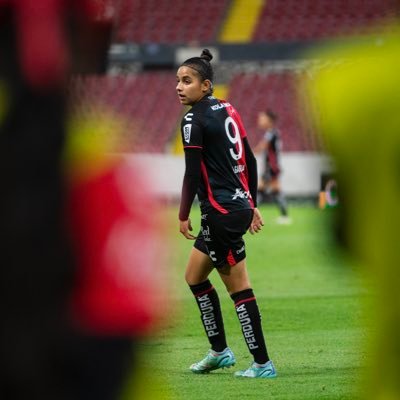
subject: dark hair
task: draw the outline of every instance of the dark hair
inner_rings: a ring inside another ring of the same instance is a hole
[[[213,69],[210,62],[214,57],[208,49],[203,49],[202,53],[201,53],[200,57],[193,57],[188,59],[181,64],[181,66],[187,66],[193,69],[200,75],[203,80],[210,80],[212,84],[214,78],[214,74]],[[211,88],[212,90],[212,85]]]
[[[264,112],[270,119],[273,123],[275,123],[277,122],[279,118],[277,113],[276,113],[270,109],[265,110]]]

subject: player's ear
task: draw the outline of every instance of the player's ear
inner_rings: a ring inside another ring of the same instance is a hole
[[[211,91],[211,81],[207,79],[206,79],[202,82],[201,89],[203,93],[206,93]]]

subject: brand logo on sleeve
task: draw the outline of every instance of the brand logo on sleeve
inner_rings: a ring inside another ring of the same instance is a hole
[[[192,113],[187,113],[184,117],[185,120],[189,122],[192,121],[192,118],[194,114]]]
[[[187,124],[183,126],[183,128],[184,138],[185,142],[190,143],[190,139],[191,133],[192,124]]]

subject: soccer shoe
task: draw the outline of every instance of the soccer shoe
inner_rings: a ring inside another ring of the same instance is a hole
[[[228,368],[235,365],[236,360],[234,355],[228,346],[223,352],[218,353],[210,349],[207,354],[205,358],[198,362],[191,365],[190,370],[194,373],[200,374],[209,372],[217,369],[224,368]]]
[[[285,216],[281,216],[276,219],[276,223],[279,225],[291,225],[292,223],[292,219],[289,217]]]
[[[234,377],[256,378],[275,378],[277,375],[277,373],[272,361],[268,361],[265,365],[260,365],[254,362],[251,365],[247,370],[237,371],[234,375],[236,376]]]

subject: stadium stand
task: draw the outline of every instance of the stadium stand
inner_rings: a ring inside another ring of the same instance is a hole
[[[113,43],[135,43],[142,46],[164,44],[172,45],[212,43],[216,44],[282,42],[330,38],[350,34],[367,32],[374,23],[399,13],[398,0],[244,0],[205,0],[188,4],[185,0],[170,1],[166,0],[121,0],[119,4],[117,26],[113,39]],[[127,126],[124,147],[127,151],[146,152],[171,152],[179,155],[182,151],[178,126],[183,109],[175,96],[175,70],[149,71],[131,73],[101,77],[75,78],[73,87],[80,102],[85,99],[83,109],[90,110],[92,104],[104,103],[127,120]],[[257,129],[257,113],[269,107],[279,114],[285,151],[313,151],[321,148],[308,120],[308,112],[298,98],[297,81],[302,72],[295,67],[277,70],[260,65],[224,73],[222,77],[217,75],[217,84],[225,85],[221,93],[216,93],[217,97],[227,97],[242,115],[251,143],[255,145],[263,133]]]
[[[131,1],[122,1],[118,13],[119,19],[118,24],[119,28],[114,39],[115,42],[155,43],[166,43],[170,44],[179,43],[189,43],[193,41],[200,42],[210,42],[215,40],[217,36],[229,2],[228,0],[203,0],[200,2],[188,2],[184,0],[174,0],[173,2],[166,0],[148,0],[144,1],[136,0]]]
[[[306,129],[307,125],[305,122],[304,110],[300,105],[300,100],[297,96],[297,86],[298,78],[300,73],[288,71],[264,74],[258,73],[243,73],[232,77],[228,99],[238,110],[241,115],[248,134],[250,143],[254,145],[260,140],[264,132],[260,131],[257,127],[257,116],[258,112],[270,108],[279,114],[279,127],[281,131],[284,145],[284,151],[309,151],[314,150],[317,146],[315,137]]]
[[[123,150],[130,151],[152,153],[161,153],[171,151],[179,154],[181,149],[180,134],[177,130],[183,110],[177,99],[174,88],[175,81],[174,72],[154,71],[128,75],[75,78],[71,86],[75,94],[75,103],[81,112],[96,113],[98,105],[106,105],[123,118],[126,123],[126,131],[123,140]],[[300,104],[296,89],[300,71],[285,71],[280,72],[238,73],[233,76],[229,84],[223,90],[217,90],[216,97],[225,97],[237,108],[241,115],[251,142],[254,146],[264,133],[257,128],[257,113],[270,107],[280,115],[279,126],[282,132],[284,144],[284,151],[311,151],[319,148],[315,136],[311,134],[309,125],[306,120],[306,111]]]
[[[397,0],[384,0],[380,1],[370,0],[285,0],[268,0],[264,5],[253,38],[253,42],[276,41],[295,41],[313,39],[319,39],[350,34],[358,34],[367,32],[372,23],[393,16],[398,8]]]
[[[71,85],[71,89],[74,93],[75,105],[80,111],[90,115],[97,112],[99,106],[105,105],[114,112],[121,116],[126,123],[126,130],[122,145],[124,150],[139,152],[164,152],[175,130],[182,108],[178,101],[174,90],[175,80],[175,72],[143,72],[139,74],[116,76],[99,76],[75,78]]]

